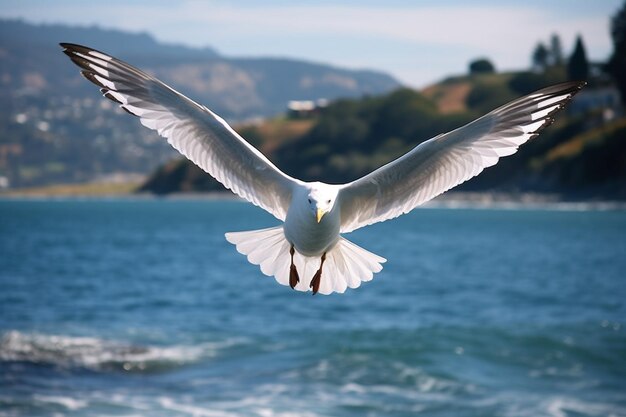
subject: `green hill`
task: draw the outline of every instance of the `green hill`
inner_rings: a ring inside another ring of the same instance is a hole
[[[310,128],[281,139],[280,146],[267,147],[266,143],[276,143],[270,127],[275,121],[242,130],[243,136],[250,138],[282,169],[289,174],[307,181],[318,180],[333,183],[347,182],[362,176],[413,148],[422,141],[460,126],[506,102],[547,85],[563,81],[566,75],[562,68],[554,68],[543,74],[527,72],[477,75],[447,79],[420,92],[404,88],[382,96],[333,102],[311,121]],[[556,121],[537,138],[522,146],[516,155],[503,159],[495,166],[461,186],[459,190],[474,191],[496,190],[506,192],[534,191],[556,193],[575,198],[625,198],[626,170],[626,119],[619,119],[606,125],[600,112],[566,111],[557,116]],[[160,192],[216,190],[222,187],[189,162],[179,161],[159,170],[143,187],[144,191]],[[284,126],[298,121],[282,120]],[[597,87],[592,82],[589,91]]]
[[[553,184],[565,190],[571,194],[586,198],[592,197],[606,197],[618,199],[626,199],[626,116],[605,125],[580,133],[552,148],[541,156],[531,161],[531,168],[537,177],[541,178],[548,184]]]

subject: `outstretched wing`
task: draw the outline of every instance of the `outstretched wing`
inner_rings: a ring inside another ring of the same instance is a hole
[[[284,220],[290,203],[293,187],[301,182],[284,174],[261,153],[241,137],[219,116],[169,87],[160,81],[140,70],[120,60],[90,48],[74,44],[62,43],[63,51],[76,64],[82,68],[81,74],[90,81],[99,86],[104,96],[116,102],[129,113],[139,117],[142,124],[164,136],[174,148],[235,193],[268,211],[280,220]]]
[[[424,142],[394,161],[351,183],[343,185],[338,193],[341,210],[341,232],[346,233],[367,225],[397,217],[410,211],[419,205],[477,175],[485,168],[496,164],[500,158],[515,153],[520,145],[531,139],[552,122],[552,116],[559,110],[584,86],[585,82],[568,82],[549,87],[513,101],[462,127]]]

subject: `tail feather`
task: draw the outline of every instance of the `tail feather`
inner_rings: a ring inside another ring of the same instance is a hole
[[[339,240],[327,254],[323,269],[319,290],[320,294],[343,293],[348,288],[358,288],[363,281],[370,281],[375,273],[380,272],[385,259],[358,246],[341,236]],[[289,285],[289,268],[291,263],[290,246],[284,235],[282,226],[252,231],[226,233],[226,238],[230,243],[234,244],[239,252],[247,256],[248,262],[259,266],[264,275],[273,276],[280,285]],[[321,257],[307,257],[295,252],[294,261],[300,277],[300,281],[295,289],[301,291],[310,291],[310,281],[321,264]]]
[[[347,240],[343,239],[344,251],[348,255],[348,259],[353,261],[349,263],[351,267],[361,271],[358,275],[363,277],[362,281],[369,281],[373,278],[373,274],[381,271],[382,267],[381,263],[383,263],[387,260],[363,249]]]

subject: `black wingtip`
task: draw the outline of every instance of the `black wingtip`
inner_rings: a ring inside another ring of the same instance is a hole
[[[82,76],[94,84],[101,88],[106,88],[106,86],[98,80],[93,72],[87,70],[83,70],[80,72]]]
[[[68,49],[81,48],[90,49],[82,45],[73,43],[66,42],[62,42],[58,44],[63,48]]]
[[[564,82],[546,87],[535,92],[530,94],[560,95],[565,94],[571,94],[573,95],[579,92],[588,82],[578,80],[576,81],[570,81]]]
[[[587,81],[582,80],[578,80],[576,81],[572,81],[568,83],[574,84],[573,85],[572,89],[576,90],[576,92],[581,90],[583,88],[588,84]]]
[[[587,81],[574,81],[575,85],[571,92],[571,95],[568,101],[570,100],[577,94],[588,84]]]
[[[75,53],[84,54],[90,54],[91,52],[95,52],[104,55],[109,55],[93,48],[78,44],[62,42],[58,44],[63,48],[63,52],[68,55],[77,54]]]
[[[76,47],[82,47],[79,45],[71,43],[62,42],[58,44],[61,46],[59,47],[63,48],[63,52],[71,51],[72,50],[76,49]]]
[[[573,88],[575,92],[576,93],[581,90],[588,84],[587,81],[582,80],[578,80],[576,81],[572,81],[573,86],[574,84]]]

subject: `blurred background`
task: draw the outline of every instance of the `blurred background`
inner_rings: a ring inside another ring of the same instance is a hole
[[[461,2],[411,4],[333,3],[290,5],[274,2],[261,6],[253,2],[230,5],[219,2],[115,2],[90,7],[66,0],[49,7],[46,2],[3,1],[0,30],[1,65],[0,188],[35,193],[128,193],[137,189],[157,193],[223,190],[221,186],[180,157],[162,140],[131,118],[117,116],[123,112],[98,94],[59,53],[58,41],[81,43],[105,51],[147,70],[229,120],[249,140],[292,176],[340,183],[353,180],[401,154],[426,139],[459,126],[508,101],[542,87],[566,80],[587,80],[589,84],[540,140],[528,143],[514,159],[510,157],[460,189],[476,191],[531,192],[551,193],[574,199],[622,199],[626,196],[623,103],[626,88],[624,16],[619,14],[620,1],[551,3],[480,2],[470,7]]]
[[[289,2],[111,1],[95,4],[77,1],[0,0],[0,416],[120,415],[229,417],[234,416],[626,416],[626,338],[623,327],[626,314],[626,113],[626,4],[622,1],[405,1]],[[374,281],[343,295],[310,297],[280,286],[251,265],[223,240],[223,232],[273,226],[276,220],[252,206],[233,200],[223,187],[178,154],[163,140],[102,96],[61,52],[59,41],[83,44],[127,60],[216,112],[288,174],[307,180],[346,182],[358,178],[434,136],[460,126],[513,99],[548,85],[569,80],[586,80],[588,85],[538,138],[425,209],[351,234],[350,239],[390,260]]]

